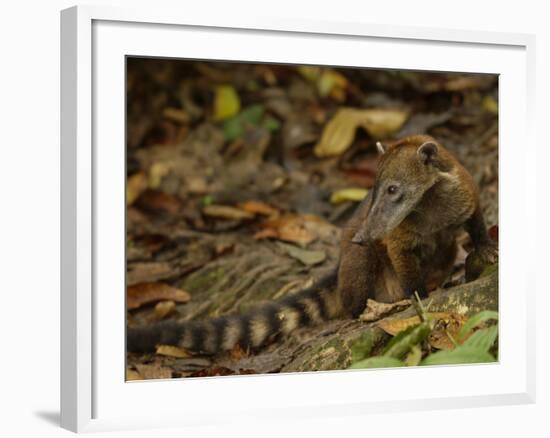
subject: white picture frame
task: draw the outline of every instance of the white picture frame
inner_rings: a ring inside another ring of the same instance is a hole
[[[534,104],[534,35],[332,22],[319,22],[291,17],[283,19],[248,17],[227,19],[178,11],[120,9],[105,7],[77,6],[61,12],[61,80],[62,92],[61,221],[62,242],[61,295],[61,426],[78,432],[220,423],[249,418],[332,416],[381,412],[529,403],[535,400],[534,277],[529,261],[512,255],[532,253],[535,240],[535,218],[527,213],[535,207],[535,146],[532,127]],[[145,382],[124,382],[124,132],[124,60],[126,55],[361,66],[370,67],[499,73],[500,135],[500,343],[499,364],[234,377]],[[511,155],[512,146],[520,143],[525,153]],[[505,177],[513,174],[514,185]]]

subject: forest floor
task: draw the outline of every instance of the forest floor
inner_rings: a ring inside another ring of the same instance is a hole
[[[396,139],[411,134],[431,134],[455,154],[473,176],[480,189],[481,203],[492,239],[498,240],[498,78],[493,75],[454,74],[237,63],[212,63],[129,58],[127,68],[127,325],[140,326],[167,319],[200,319],[238,312],[307,287],[337,265],[340,228],[373,184],[376,174],[376,141]],[[368,340],[370,355],[381,351],[388,340],[399,331],[391,321],[412,319],[415,310],[407,305],[391,309],[400,313],[378,317],[387,322],[358,320],[336,320],[322,326],[302,329],[255,352],[236,349],[216,357],[193,355],[179,349],[160,346],[155,354],[127,354],[127,379],[137,379],[342,369],[353,362],[353,345]],[[498,310],[497,271],[468,285],[464,278],[464,257],[471,247],[466,233],[459,239],[462,249],[450,281],[432,296],[429,312],[443,312],[447,329],[432,333],[427,349],[449,349],[449,338],[444,339],[451,323],[461,326],[467,317],[482,310]],[[457,311],[457,298],[463,307]]]

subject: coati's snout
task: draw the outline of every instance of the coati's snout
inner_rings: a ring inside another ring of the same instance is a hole
[[[402,221],[410,212],[413,205],[416,201],[416,197],[412,193],[407,193],[407,189],[399,187],[397,184],[390,184],[386,187],[387,184],[383,184],[378,188],[385,191],[386,193],[375,196],[367,217],[361,224],[358,230],[352,239],[353,243],[364,245],[369,242],[381,239],[388,233],[398,226]]]
[[[372,191],[372,196],[367,216],[361,223],[351,242],[361,245],[365,245],[369,242],[381,239],[397,227],[412,212],[427,190],[435,183],[437,173],[433,164],[438,152],[437,144],[433,141],[429,140],[417,146],[413,144],[406,147],[400,147],[386,148],[379,143],[378,148],[382,156],[379,166],[377,179]]]

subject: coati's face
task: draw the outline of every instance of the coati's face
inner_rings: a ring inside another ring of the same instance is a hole
[[[351,242],[361,244],[382,238],[399,225],[415,208],[427,190],[431,188],[437,180],[439,173],[435,165],[439,147],[435,140],[426,136],[417,136],[398,142],[389,148],[377,143],[381,156],[376,181],[369,198],[370,205],[366,220],[362,221],[361,226]]]

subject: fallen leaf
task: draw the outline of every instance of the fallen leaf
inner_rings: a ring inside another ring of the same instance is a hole
[[[268,219],[259,225],[264,229],[254,235],[255,239],[270,238],[274,238],[285,241],[292,242],[304,247],[318,238],[318,235],[315,231],[315,227],[314,223],[321,219],[312,215],[293,215],[289,214],[273,219]]]
[[[129,264],[128,263],[126,279],[128,287],[140,283],[154,282],[155,281],[171,278],[179,274],[181,272],[169,262],[138,262]]]
[[[483,109],[488,112],[494,114],[498,114],[498,102],[492,96],[488,95],[483,99],[482,104]]]
[[[317,89],[318,94],[322,97],[330,96],[331,97],[339,102],[345,100],[348,81],[346,77],[337,71],[330,68],[323,68],[315,66],[298,66],[297,70],[305,79],[314,84]]]
[[[351,182],[357,186],[370,189],[374,186],[377,172],[378,157],[370,156],[366,158],[349,164],[345,164],[343,170]]]
[[[172,377],[172,372],[170,368],[163,367],[159,364],[136,364],[135,366],[139,374],[144,379],[164,379]]]
[[[142,379],[144,379],[138,372],[129,368],[126,371],[126,381],[144,380]]]
[[[219,121],[227,119],[237,114],[240,109],[240,99],[234,87],[230,85],[220,85],[215,88],[214,107],[214,119]]]
[[[422,349],[417,345],[415,345],[408,354],[405,359],[405,364],[408,366],[416,366],[421,362],[422,356]]]
[[[171,300],[161,301],[156,304],[155,307],[152,320],[156,321],[161,320],[168,316],[174,312],[176,307],[175,301]]]
[[[133,204],[140,195],[144,192],[147,187],[147,177],[143,172],[139,172],[127,178],[126,197],[126,202],[128,206]]]
[[[321,74],[317,82],[317,86],[320,96],[329,96],[339,102],[343,102],[346,97],[346,93],[348,82],[346,77],[334,70],[330,69],[324,69]]]
[[[259,214],[267,216],[271,216],[280,213],[277,209],[263,202],[259,201],[250,200],[250,201],[243,202],[238,204],[239,208],[247,212],[254,214]]]
[[[211,204],[212,205],[205,206],[202,210],[203,214],[210,217],[225,219],[236,220],[253,219],[255,215],[249,212],[242,209],[230,206]]]
[[[314,265],[321,263],[326,259],[326,255],[325,251],[306,250],[289,244],[278,242],[278,246],[282,249],[288,254],[292,257],[298,260],[307,266]]]
[[[150,188],[157,189],[160,185],[164,177],[170,172],[170,168],[168,164],[164,162],[155,162],[149,170],[149,179],[148,184]]]
[[[296,69],[300,75],[309,81],[314,82],[317,80],[320,75],[321,71],[321,67],[315,66],[300,65],[296,67]]]
[[[403,310],[411,305],[411,301],[408,299],[403,300],[393,303],[386,303],[378,302],[372,299],[368,299],[366,308],[360,317],[361,320],[368,322],[378,320],[392,313]]]
[[[394,336],[410,327],[418,324],[421,322],[419,316],[415,316],[403,319],[386,319],[379,322],[378,326],[391,335]],[[434,321],[434,327],[437,328],[437,324],[441,322],[446,324],[455,321],[462,322],[466,319],[462,316],[455,314],[443,312],[430,312],[426,314],[429,320]]]
[[[176,196],[157,190],[147,189],[149,190],[144,191],[137,201],[135,206],[145,211],[156,213],[167,213],[171,215],[177,214],[182,206],[181,201]]]
[[[127,287],[127,309],[135,309],[140,307],[145,304],[162,300],[172,300],[176,302],[185,303],[191,299],[191,295],[187,292],[183,290],[175,288],[164,283],[157,282],[153,283],[142,283]]]
[[[498,225],[492,225],[488,230],[488,234],[491,239],[496,242],[498,242],[498,237],[499,233],[498,229]]]
[[[156,348],[156,354],[170,357],[183,358],[188,358],[192,356],[185,350],[172,345],[158,345]]]
[[[393,133],[401,128],[408,116],[408,112],[400,110],[378,109],[370,109],[364,110],[352,108],[340,108],[332,118],[325,126],[321,139],[314,148],[314,152],[317,157],[322,157],[335,156],[339,155],[349,148],[355,137],[355,133],[358,127],[363,127],[373,138],[383,138]]]
[[[330,201],[333,204],[337,204],[348,201],[361,202],[367,195],[369,190],[362,188],[345,188],[347,189],[342,189],[334,192],[331,196]]]
[[[190,122],[191,118],[189,114],[185,110],[177,108],[172,107],[168,107],[163,110],[163,116],[168,119],[177,122],[181,124],[186,124]]]
[[[203,377],[222,376],[233,375],[237,373],[227,367],[215,366],[210,368],[209,368],[198,371],[190,375],[190,377]]]
[[[407,329],[413,326],[420,324],[420,318],[417,316],[403,319],[399,319],[383,320],[379,321],[377,325],[381,328],[387,333],[394,336]]]

